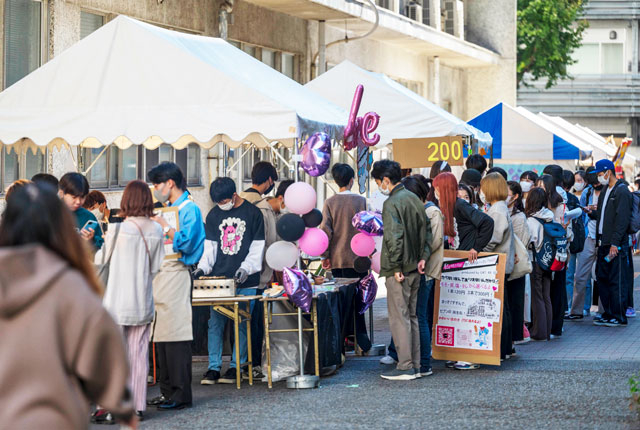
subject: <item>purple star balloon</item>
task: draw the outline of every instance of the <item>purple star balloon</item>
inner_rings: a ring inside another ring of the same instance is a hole
[[[354,228],[365,234],[369,236],[382,236],[383,234],[382,214],[380,212],[368,211],[361,211],[355,215],[352,219],[352,224]]]
[[[357,294],[360,300],[359,306],[359,313],[362,314],[372,305],[375,300],[377,293],[377,284],[372,273],[361,279],[358,286]]]
[[[321,132],[317,132],[307,139],[301,149],[302,160],[300,164],[305,172],[311,176],[315,177],[323,175],[329,169],[331,154],[331,138],[325,133]]]
[[[301,270],[295,269],[285,268],[283,270],[283,286],[290,301],[300,308],[305,312],[309,312],[311,307],[313,292],[311,285],[306,275]]]

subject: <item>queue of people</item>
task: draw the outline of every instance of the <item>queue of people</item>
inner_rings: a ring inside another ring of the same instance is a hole
[[[279,181],[277,170],[268,162],[257,163],[252,170],[252,187],[239,193],[232,178],[220,177],[211,183],[209,193],[214,206],[204,218],[190,196],[182,170],[175,164],[166,161],[148,171],[148,182],[132,181],[124,190],[116,223],[110,215],[105,195],[91,190],[85,176],[67,172],[59,181],[51,175],[38,174],[30,181],[17,181],[6,191],[7,206],[0,224],[0,261],[11,270],[2,273],[2,296],[11,298],[0,303],[0,330],[31,340],[47,338],[59,356],[43,361],[29,354],[35,346],[23,341],[16,349],[0,348],[0,373],[18,383],[35,369],[55,376],[56,385],[68,387],[68,393],[35,414],[20,413],[50,394],[47,390],[26,390],[22,396],[0,395],[17,412],[8,419],[14,426],[84,427],[89,401],[98,406],[90,420],[101,425],[123,420],[134,427],[149,405],[167,411],[192,406],[192,281],[198,276],[220,276],[237,280],[239,295],[256,295],[282,276],[265,263],[266,248],[278,239],[277,218],[287,213],[284,194],[293,181]],[[516,354],[515,346],[530,341],[548,341],[562,336],[564,321],[577,321],[589,314],[592,301],[599,298],[599,312],[593,322],[597,326],[622,327],[633,314],[631,218],[637,210],[627,183],[616,177],[614,163],[603,159],[586,171],[570,172],[549,164],[539,177],[535,172],[523,172],[519,182],[507,180],[507,173],[498,166],[488,170],[485,158],[473,154],[467,161],[467,169],[458,181],[445,161],[436,163],[427,177],[402,170],[398,162],[383,160],[375,162],[370,173],[385,200],[382,209],[384,229],[381,245],[380,276],[386,278],[388,316],[393,340],[382,363],[396,366],[380,375],[387,380],[411,380],[431,375],[431,338],[436,280],[440,279],[444,249],[468,251],[469,261],[477,260],[479,252],[504,253],[506,260],[500,355],[505,360]],[[322,257],[322,267],[338,277],[362,278],[354,266],[356,256],[348,245],[358,232],[351,223],[355,214],[368,208],[367,199],[351,192],[356,174],[350,165],[337,163],[330,172],[340,191],[324,203],[321,228],[329,237],[329,247]],[[236,382],[236,369],[247,361],[246,326],[240,325],[240,358],[233,355],[229,367],[223,372],[222,353],[226,318],[211,308],[208,324],[208,367],[200,382],[204,385]],[[147,400],[149,341],[155,342],[160,396]],[[13,327],[16,313],[38,322],[39,336],[21,334],[25,327]],[[176,209],[178,228],[154,210],[158,205]],[[479,368],[475,363],[447,361],[446,365],[463,371]],[[110,274],[102,286],[91,263],[91,258]],[[90,327],[100,335],[83,336],[82,327]],[[75,398],[84,398],[83,405],[72,405]],[[34,271],[24,261],[37,261]],[[251,304],[252,314],[261,308]],[[19,292],[15,285],[29,286]]]

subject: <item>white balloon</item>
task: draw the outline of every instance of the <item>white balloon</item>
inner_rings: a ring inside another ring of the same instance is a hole
[[[299,257],[299,251],[296,245],[293,243],[285,241],[278,241],[269,246],[265,256],[267,264],[273,269],[277,271],[282,271],[285,267],[289,268],[296,264]]]
[[[301,215],[305,215],[316,207],[316,191],[312,186],[304,182],[295,182],[288,187],[284,195],[284,201],[285,205],[290,212]]]

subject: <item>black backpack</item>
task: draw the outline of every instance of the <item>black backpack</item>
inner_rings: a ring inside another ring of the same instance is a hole
[[[572,220],[573,239],[570,243],[569,250],[572,255],[578,254],[583,251],[586,238],[585,227],[582,216],[581,216]],[[567,193],[567,206],[568,210],[572,210],[579,207],[579,201],[577,197],[571,193]]]

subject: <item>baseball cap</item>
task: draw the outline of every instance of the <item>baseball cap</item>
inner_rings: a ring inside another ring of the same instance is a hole
[[[607,159],[604,159],[597,161],[595,165],[595,168],[591,173],[597,174],[598,173],[604,172],[608,170],[614,170],[615,172],[615,167],[613,162]]]

